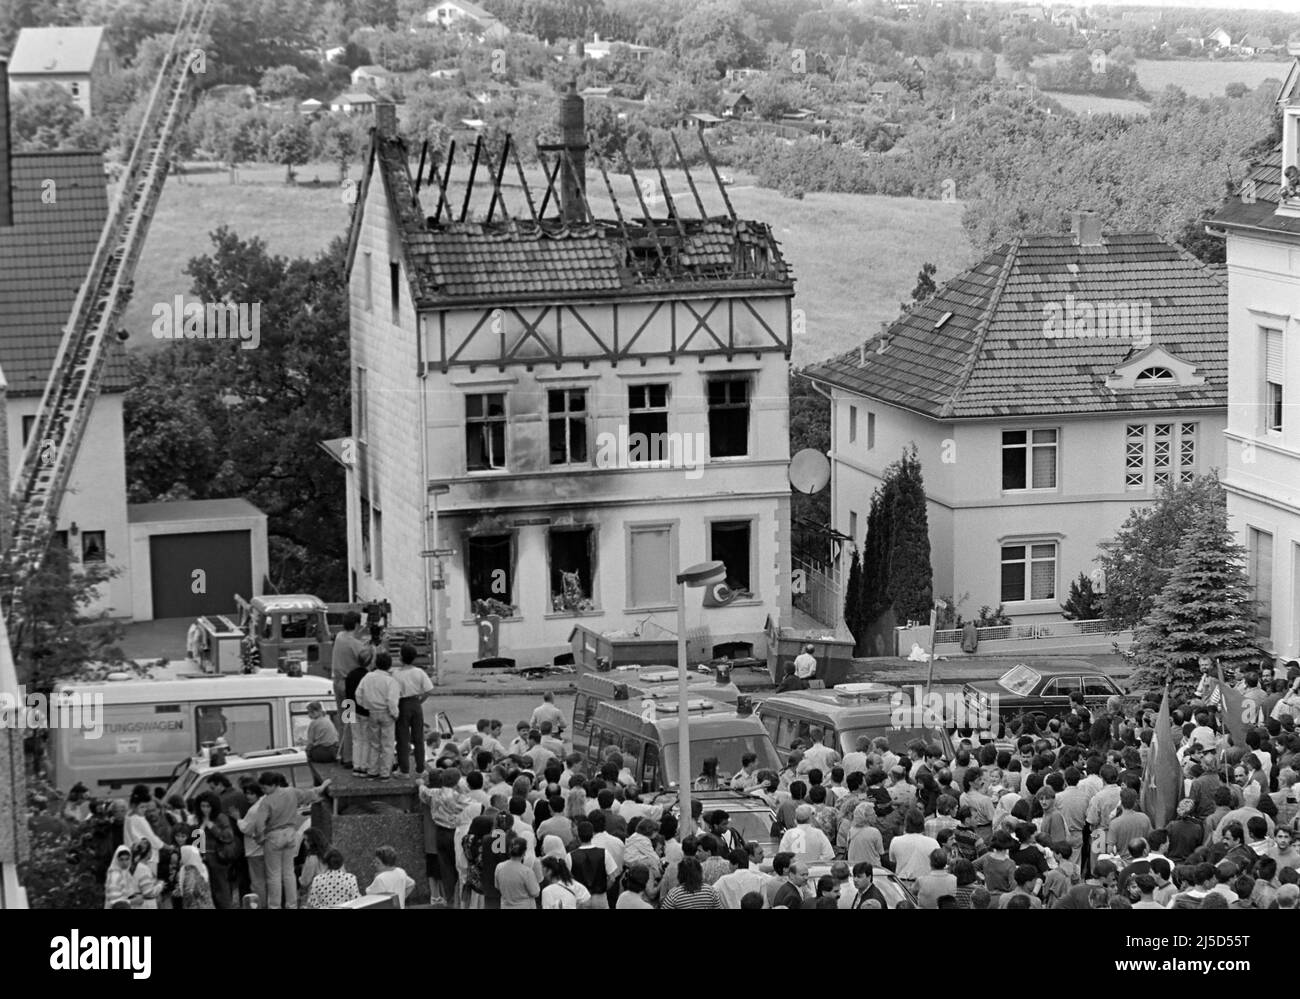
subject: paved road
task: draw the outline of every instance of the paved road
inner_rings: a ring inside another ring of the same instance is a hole
[[[515,726],[518,721],[528,719],[532,711],[541,701],[540,695],[519,695],[480,697],[466,696],[441,696],[436,693],[424,703],[425,723],[432,724],[438,711],[445,711],[454,726],[473,724],[480,718],[499,719],[505,724],[503,730],[508,738],[513,738]],[[566,719],[571,719],[574,699],[572,695],[556,694],[554,703],[565,713]]]

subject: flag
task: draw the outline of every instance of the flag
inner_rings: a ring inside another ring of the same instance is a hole
[[[1242,694],[1234,688],[1227,684],[1223,677],[1221,664],[1216,664],[1218,671],[1218,688],[1222,698],[1220,712],[1226,729],[1231,736],[1234,746],[1243,748],[1246,746],[1247,710],[1254,712],[1255,706],[1252,702],[1248,705]]]
[[[1155,828],[1162,828],[1174,818],[1183,787],[1182,772],[1176,753],[1176,745],[1170,718],[1168,685],[1166,684],[1142,778],[1141,793],[1141,806]]]
[[[730,589],[725,583],[718,583],[705,588],[703,598],[703,607],[718,607],[725,606],[735,600],[740,591]]]

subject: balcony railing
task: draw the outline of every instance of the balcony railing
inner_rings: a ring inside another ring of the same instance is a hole
[[[977,637],[980,644],[993,641],[1052,639],[1111,635],[1120,630],[1114,621],[1106,619],[1049,622],[1020,625],[1000,625],[977,627]],[[936,649],[942,646],[961,645],[962,629],[936,629],[935,642]]]

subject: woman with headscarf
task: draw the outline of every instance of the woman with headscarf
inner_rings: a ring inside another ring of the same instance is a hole
[[[190,845],[181,847],[181,869],[179,891],[182,909],[212,909],[216,908],[209,882],[209,870],[197,848]]]
[[[875,805],[874,801],[866,801],[855,807],[849,832],[846,851],[846,861],[851,869],[858,863],[866,862],[879,867],[884,849],[882,833],[873,824]]]
[[[132,861],[133,873],[139,889],[140,899],[138,908],[147,909],[158,909],[158,899],[164,887],[154,874],[153,866],[156,862],[152,855],[152,849],[147,840],[140,840],[132,851]]]
[[[104,893],[106,909],[137,908],[141,899],[139,886],[133,872],[132,851],[124,845],[116,848],[106,876]]]
[[[159,852],[157,876],[160,883],[160,908],[181,909],[180,888],[182,866],[181,851],[184,846],[188,845],[192,831],[185,825],[174,825],[172,841]]]
[[[466,895],[465,907],[471,909],[485,909],[483,870],[483,853],[490,849],[494,822],[492,818],[479,814],[472,819],[461,842],[461,853],[464,858],[464,883]]]
[[[151,854],[156,858],[164,843],[151,825],[147,814],[153,801],[152,797],[147,787],[141,784],[134,787],[129,798],[128,809],[123,828],[123,845],[129,850],[134,850],[136,844],[142,841],[148,842],[151,848]]]
[[[540,883],[544,881],[544,870],[542,861],[549,857],[557,859],[568,866],[568,855],[562,840],[557,835],[547,835],[541,841],[540,850],[534,864],[534,871]]]

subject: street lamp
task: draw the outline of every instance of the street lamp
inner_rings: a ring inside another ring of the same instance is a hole
[[[677,617],[678,653],[678,737],[679,829],[686,830],[691,817],[690,803],[691,773],[689,746],[689,713],[686,634],[686,589],[704,587],[724,582],[726,577],[725,565],[719,561],[709,561],[692,566],[677,574],[678,594]]]

